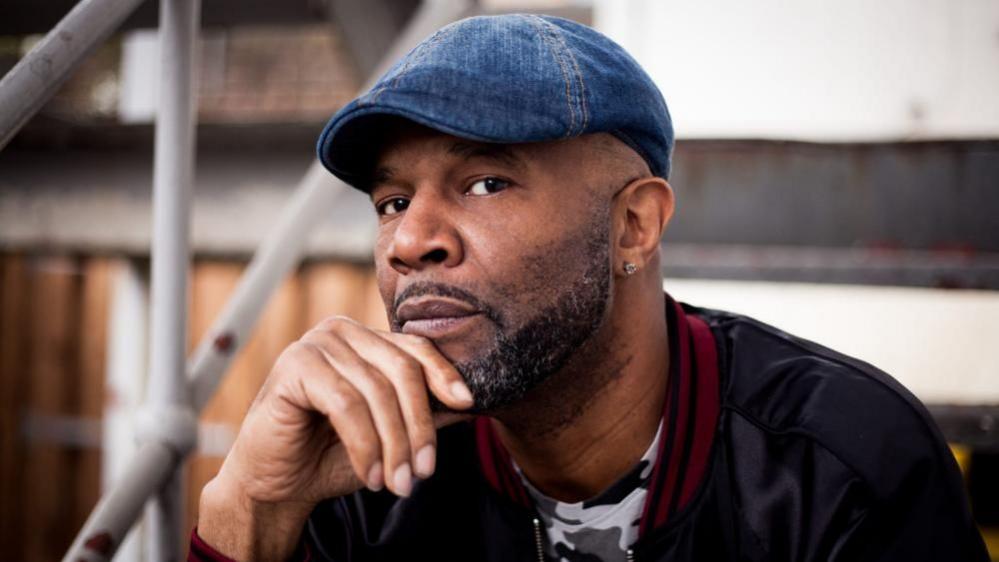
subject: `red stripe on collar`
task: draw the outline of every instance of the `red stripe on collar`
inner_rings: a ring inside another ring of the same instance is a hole
[[[667,394],[663,412],[665,423],[640,524],[640,536],[644,536],[647,531],[662,526],[691,501],[706,471],[720,407],[718,360],[714,337],[706,322],[695,316],[688,316],[679,304],[666,294],[667,319],[670,349],[670,359]],[[532,502],[489,418],[481,416],[474,421],[478,455],[483,475],[494,490],[521,506],[532,507]]]
[[[685,474],[681,474],[681,461],[689,433],[687,428],[691,407],[689,397],[692,389],[691,362],[689,347],[690,331],[681,307],[667,297],[666,303],[669,344],[669,375],[667,379],[668,388],[664,405],[664,432],[660,441],[656,464],[650,478],[649,492],[647,496],[640,525],[640,536],[644,536],[650,525],[655,528],[669,517],[671,500],[678,481],[684,480]]]
[[[698,367],[698,380],[699,390],[696,397],[697,421],[693,429],[691,453],[688,463],[688,474],[696,476],[686,478],[680,496],[680,505],[684,506],[691,500],[707,469],[711,447],[716,430],[720,407],[720,398],[719,359],[713,334],[707,323],[697,316],[690,315],[686,317],[691,329],[696,363]]]
[[[532,504],[520,478],[515,472],[508,453],[500,441],[492,425],[490,418],[481,415],[474,420],[478,455],[484,476],[492,488],[502,495],[507,497],[519,505],[530,508]]]
[[[653,473],[642,519],[640,523],[640,536],[644,536],[649,530],[663,526],[676,514],[689,504],[706,472],[720,408],[718,357],[713,333],[705,321],[695,316],[686,314],[682,307],[667,295],[668,318],[671,346],[670,377],[678,377],[669,388],[664,414],[669,430],[660,444],[659,458]]]

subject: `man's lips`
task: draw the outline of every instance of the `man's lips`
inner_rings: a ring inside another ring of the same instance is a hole
[[[450,334],[466,325],[482,314],[465,302],[452,299],[437,297],[415,297],[405,301],[398,307],[396,316],[403,333],[419,335],[430,338],[439,338]]]

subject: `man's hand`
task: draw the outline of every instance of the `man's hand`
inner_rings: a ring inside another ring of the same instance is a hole
[[[306,518],[318,501],[351,493],[364,486],[377,490],[384,486],[401,497],[410,494],[413,476],[428,477],[434,472],[436,457],[436,429],[467,417],[457,413],[431,413],[427,388],[446,406],[459,411],[472,406],[472,397],[460,374],[429,340],[422,337],[371,330],[346,317],[333,317],[320,323],[282,353],[247,413],[237,438],[218,475],[203,489],[198,532],[207,543],[229,556],[244,559],[284,559],[294,551]]]

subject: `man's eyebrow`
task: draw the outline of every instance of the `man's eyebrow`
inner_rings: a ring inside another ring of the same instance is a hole
[[[511,167],[521,169],[525,168],[525,162],[515,154],[515,152],[508,145],[500,144],[494,144],[472,143],[460,141],[456,141],[448,148],[448,153],[453,155],[460,156],[467,160],[473,158],[485,158],[501,162]]]
[[[377,166],[366,179],[366,185],[368,193],[371,194],[376,187],[391,182],[395,175],[395,169],[388,166]]]

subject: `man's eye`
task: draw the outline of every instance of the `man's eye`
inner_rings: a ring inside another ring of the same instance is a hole
[[[509,187],[510,182],[494,177],[487,177],[475,182],[466,190],[466,194],[473,195],[487,195],[499,192]]]
[[[403,211],[409,206],[409,200],[402,197],[393,197],[378,204],[376,208],[378,214],[384,216],[394,215]]]

